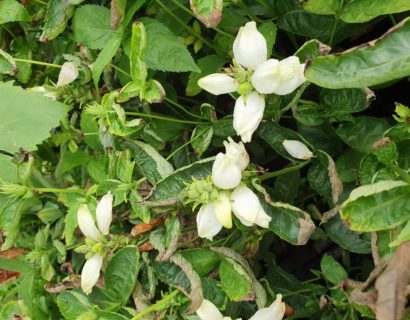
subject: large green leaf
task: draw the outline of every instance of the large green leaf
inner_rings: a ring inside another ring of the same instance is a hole
[[[147,39],[147,45],[145,53],[145,59],[148,67],[152,69],[164,71],[183,72],[191,71],[198,72],[202,71],[197,66],[186,47],[173,32],[160,22],[146,17],[141,19],[146,29]]]
[[[222,260],[219,266],[219,274],[221,286],[223,290],[230,299],[234,301],[238,301],[246,297],[250,293],[251,289],[251,280],[249,276],[241,266],[236,262],[232,259],[226,257],[222,259]]]
[[[132,154],[137,166],[140,170],[142,174],[146,177],[150,183],[154,184],[161,180],[165,178],[174,172],[172,165],[155,150],[152,146],[139,141],[130,142],[130,141],[126,143]]]
[[[343,204],[341,210],[342,219],[346,220],[352,230],[364,232],[368,232],[394,228],[410,219],[410,186],[401,181],[389,181],[385,180],[369,185],[362,186],[357,188],[352,191],[349,197]]]
[[[214,252],[208,249],[202,248],[193,248],[195,249],[190,249],[182,251],[181,253],[185,259],[187,259],[192,265],[194,269],[200,276],[204,276],[215,268],[216,265],[220,260],[219,256]]]
[[[405,11],[410,10],[410,2],[407,0],[396,0],[392,1],[378,0],[356,0],[354,1],[350,1],[347,5],[343,7],[340,17],[343,21],[350,23],[364,22],[369,21],[374,18],[381,15],[397,13]]]
[[[30,17],[24,6],[17,1],[15,0],[2,0],[0,3],[0,24],[3,24],[8,22],[19,21],[29,21]]]
[[[11,162],[12,158],[8,156],[1,154],[0,155],[0,179],[7,181],[13,182],[16,181],[17,177],[17,169],[16,165]],[[1,200],[0,202],[0,207],[1,205]]]
[[[7,151],[13,153],[22,148],[29,151],[35,150],[37,145],[49,136],[50,130],[59,125],[59,121],[61,121],[67,113],[70,107],[46,97],[39,93],[28,92],[19,87],[13,86],[11,82],[0,82],[0,95],[2,98],[0,102],[0,134],[1,138],[0,143],[0,150]]]
[[[122,301],[122,305],[126,304],[133,291],[136,282],[139,265],[139,255],[138,250],[134,247],[125,247],[119,251],[111,258],[104,275],[105,282],[107,290],[115,295],[118,299]]]
[[[208,158],[203,160],[198,161],[191,165],[177,169],[175,172],[164,179],[158,182],[155,186],[153,195],[149,200],[156,201],[161,201],[166,200],[172,198],[178,197],[179,193],[186,187],[185,183],[191,183],[193,178],[199,179],[203,179],[210,175],[213,162],[214,158]]]
[[[400,24],[389,31],[382,37],[366,44],[337,55],[332,55],[315,57],[306,70],[305,75],[308,80],[322,87],[329,88],[361,88],[384,83],[410,75],[410,19],[406,19]]]

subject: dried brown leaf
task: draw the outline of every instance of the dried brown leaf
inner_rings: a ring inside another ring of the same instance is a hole
[[[134,226],[131,231],[131,236],[135,237],[141,234],[149,231],[153,229],[159,225],[163,221],[160,219],[154,219],[147,223],[141,223],[137,225]]]

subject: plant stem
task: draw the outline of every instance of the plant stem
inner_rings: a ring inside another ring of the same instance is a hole
[[[110,64],[109,66],[126,76],[131,77],[130,75],[131,74],[127,72],[121,68],[113,64]]]
[[[162,299],[158,301],[154,304],[148,307],[140,312],[131,319],[132,320],[144,319],[144,316],[150,313],[155,311],[159,311],[164,309],[169,305],[171,301],[179,292],[179,290],[175,290],[173,291],[167,295],[165,295]]]
[[[13,59],[17,62],[18,62],[34,64],[39,65],[50,67],[57,68],[62,68],[62,66],[60,65],[54,64],[38,61],[26,59],[16,58]]]
[[[285,113],[287,111],[297,104],[306,88],[310,85],[310,82],[306,81],[298,90],[295,95],[292,99],[288,104],[288,105],[281,110],[281,114]]]
[[[410,184],[410,175],[404,170],[398,166],[394,164],[391,164],[390,167],[393,171],[403,179],[406,183]]]
[[[259,178],[262,182],[263,181],[282,175],[298,170],[304,167],[310,163],[311,163],[311,160],[310,159],[306,161],[299,164],[298,165],[286,168],[276,171],[271,172],[264,175]]]
[[[181,110],[187,114],[193,117],[204,120],[209,120],[203,117],[190,112],[185,107],[173,100],[167,97],[165,97],[164,100],[169,103]]]
[[[338,23],[340,14],[343,8],[344,2],[344,0],[341,0],[339,4],[338,12],[335,15],[335,21],[332,27],[332,28],[329,40],[329,45],[332,46],[333,44],[334,38]]]
[[[197,121],[184,120],[172,118],[155,115],[142,113],[134,112],[124,112],[128,115],[135,115],[137,116],[155,119],[172,122],[179,123],[189,124],[193,124],[197,125],[198,124],[203,124],[207,122]]]
[[[85,190],[77,188],[69,189],[51,188],[31,188],[37,192],[42,193],[83,193]]]

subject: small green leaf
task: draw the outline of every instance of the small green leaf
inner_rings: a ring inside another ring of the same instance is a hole
[[[131,160],[131,155],[130,150],[126,149],[125,150],[121,152],[118,158],[116,166],[116,170],[117,176],[121,181],[129,183],[132,179],[133,169],[134,171],[135,162]]]
[[[19,21],[30,21],[30,17],[24,6],[17,1],[15,0],[2,0],[0,3],[0,24],[3,24],[8,22]]]
[[[199,157],[207,150],[212,140],[213,134],[213,127],[210,125],[200,125],[195,128],[192,133],[191,140],[191,144],[193,148],[198,156]]]
[[[305,61],[310,60],[317,56],[327,55],[330,51],[331,47],[328,46],[315,39],[313,39],[306,42],[296,51],[294,55],[298,57],[302,63],[307,62]]]
[[[242,267],[232,259],[226,257],[221,260],[219,267],[219,274],[221,286],[223,290],[230,299],[234,301],[239,301],[245,298],[251,291],[251,279]]]
[[[408,221],[395,240],[390,243],[389,246],[391,247],[395,247],[406,241],[409,241],[410,239],[410,221]]]
[[[342,265],[335,260],[331,255],[327,254],[323,255],[320,265],[324,278],[332,284],[334,285],[338,284],[341,280],[343,280],[347,278],[347,274],[345,270]]]
[[[305,0],[303,3],[303,7],[306,11],[318,14],[322,14],[327,15],[336,14],[339,10],[339,4],[340,0]]]
[[[181,253],[184,257],[186,259],[190,262],[197,273],[201,276],[203,276],[207,274],[215,268],[217,264],[220,260],[219,256],[214,252],[208,249],[202,248],[193,248],[195,249],[190,249],[182,251]]]
[[[222,16],[223,0],[191,0],[190,3],[191,10],[194,12],[196,18],[202,22],[205,26],[209,28],[213,28],[217,26],[221,20]]]
[[[267,49],[268,57],[270,57],[272,52],[273,47],[276,41],[277,30],[277,26],[272,22],[265,22],[267,23],[263,23],[258,26],[258,31],[263,35],[266,40],[267,44]]]

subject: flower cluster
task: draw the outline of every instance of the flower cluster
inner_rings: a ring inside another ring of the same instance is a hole
[[[285,312],[285,305],[282,301],[282,295],[278,294],[275,301],[268,307],[260,309],[248,320],[282,320]],[[224,317],[218,309],[213,303],[208,300],[204,299],[200,307],[196,311],[198,317],[202,320],[231,320],[231,317]]]
[[[110,192],[105,195],[102,198],[99,202],[96,209],[96,218],[98,229],[96,226],[93,218],[89,210],[87,205],[81,205],[77,213],[77,218],[79,227],[83,234],[89,239],[95,244],[92,248],[92,254],[90,258],[88,258],[83,268],[81,276],[81,289],[87,294],[91,293],[92,289],[98,280],[104,257],[101,246],[98,242],[104,239],[104,236],[109,235],[109,228],[112,221],[112,207],[113,197]]]
[[[249,164],[249,156],[242,142],[236,144],[230,137],[224,144],[226,152],[217,154],[212,169],[212,183],[218,188],[218,192],[209,192],[215,196],[204,201],[197,215],[197,220],[198,236],[212,240],[212,239],[223,227],[228,228],[232,228],[232,211],[244,226],[251,226],[255,224],[267,228],[272,218],[268,216],[261,205],[259,200],[255,193],[249,188],[241,183],[242,177],[242,173]]]
[[[256,28],[256,23],[252,21],[241,27],[235,40],[233,46],[233,50],[234,58],[232,67],[226,69],[226,73],[217,73],[209,75],[199,79],[198,85],[205,90],[216,95],[229,93],[237,91],[240,95],[236,101],[233,116],[233,127],[243,142],[250,142],[253,134],[263,117],[265,106],[265,100],[263,94],[270,94],[285,95],[291,93],[305,81],[304,72],[304,64],[301,64],[298,57],[292,56],[280,61],[276,59],[268,59],[267,44],[265,38]]]

